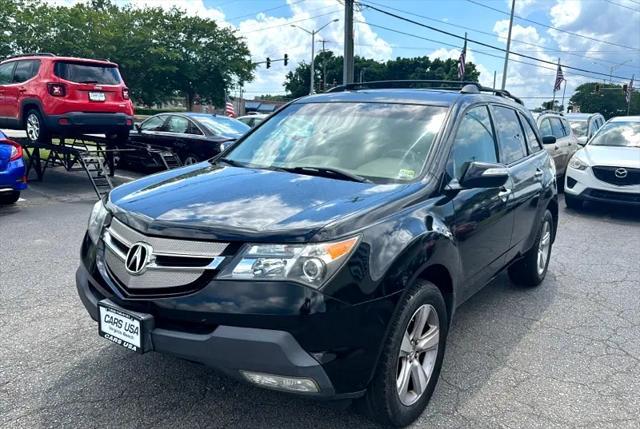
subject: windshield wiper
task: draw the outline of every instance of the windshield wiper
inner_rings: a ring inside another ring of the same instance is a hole
[[[278,170],[281,170],[294,173],[336,178],[364,183],[372,183],[372,181],[363,177],[347,171],[340,169],[328,167],[304,166],[300,166],[296,167],[278,167]]]
[[[223,162],[232,166],[237,167],[244,167],[248,166],[244,163],[230,159],[226,158],[219,158],[214,161],[216,162]]]

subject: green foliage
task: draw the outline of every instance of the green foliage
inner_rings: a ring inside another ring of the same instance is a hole
[[[627,102],[621,85],[601,83],[597,83],[600,87],[599,93],[595,91],[596,87],[596,81],[579,85],[570,100],[570,105],[579,106],[581,112],[590,113],[600,112],[607,119],[616,116],[623,116],[627,114]],[[630,108],[630,115],[636,115],[640,114],[640,94],[633,91]]]
[[[142,9],[118,5],[110,0],[94,0],[69,7],[48,5],[37,0],[0,0],[0,23],[12,19],[15,25],[5,26],[6,31],[0,34],[0,55],[30,52],[51,52],[61,55],[94,58],[104,58],[117,62],[135,100],[146,105],[157,103],[179,94],[186,98],[190,108],[197,94],[204,102],[223,105],[225,91],[252,79],[254,69],[246,43],[231,29],[220,27],[213,20],[187,15],[177,7],[170,10],[146,7]]]
[[[379,62],[372,59],[367,59],[360,57],[354,57],[354,71],[356,81],[360,81],[361,75],[364,81],[391,80],[458,80],[457,73],[458,61],[450,59],[444,60],[437,59],[431,60],[427,56],[412,58],[398,58],[384,62]],[[343,56],[335,56],[330,50],[317,54],[315,62],[315,73],[316,91],[322,91],[342,82]],[[287,91],[293,97],[299,97],[309,93],[310,81],[310,64],[302,63],[293,71],[288,73],[284,84]],[[478,81],[479,73],[473,63],[467,63],[465,80],[472,81]],[[326,79],[323,79],[323,73],[326,69]]]
[[[538,112],[546,110],[553,110],[559,112],[563,112],[564,108],[564,106],[560,104],[560,100],[549,100],[542,103],[540,108],[534,109],[535,112]]]

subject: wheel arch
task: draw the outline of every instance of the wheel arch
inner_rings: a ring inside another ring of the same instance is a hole
[[[42,105],[40,101],[36,99],[31,98],[29,99],[25,99],[21,101],[21,105],[19,113],[19,123],[20,127],[25,127],[25,120],[27,112],[33,109],[37,109],[40,114],[42,118],[44,115],[44,111]]]
[[[559,212],[559,208],[558,204],[557,197],[549,200],[549,201],[546,208],[551,212],[553,220],[552,242],[554,242],[556,237],[559,218],[558,219]]]

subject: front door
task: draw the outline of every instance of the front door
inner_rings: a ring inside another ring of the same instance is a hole
[[[13,78],[13,72],[16,62],[14,61],[0,65],[0,125],[8,126],[11,118],[14,118],[13,111],[13,103],[16,102],[10,99],[11,86]]]
[[[488,281],[504,264],[504,255],[509,246],[513,224],[513,215],[508,212],[508,197],[505,188],[492,188],[462,189],[453,197],[454,213],[453,218],[449,220],[453,234],[458,243],[464,274],[464,295],[469,296]],[[447,175],[455,180],[461,178],[470,162],[476,161],[494,163],[498,162],[495,136],[487,106],[472,107],[463,117],[456,132],[447,167]]]

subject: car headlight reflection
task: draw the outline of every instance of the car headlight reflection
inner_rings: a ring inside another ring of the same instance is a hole
[[[569,167],[574,169],[583,171],[587,169],[589,165],[579,158],[575,156],[573,157],[572,157],[569,163]]]
[[[105,220],[108,214],[108,212],[103,202],[104,201],[98,201],[94,206],[91,213],[88,224],[88,233],[90,238],[95,245],[99,240]]]
[[[315,288],[319,288],[343,265],[358,243],[360,237],[353,237],[341,241],[300,245],[296,244],[251,244],[245,245],[233,262],[221,272],[218,278],[222,279],[263,280],[272,280],[276,281],[289,280],[303,283]]]

